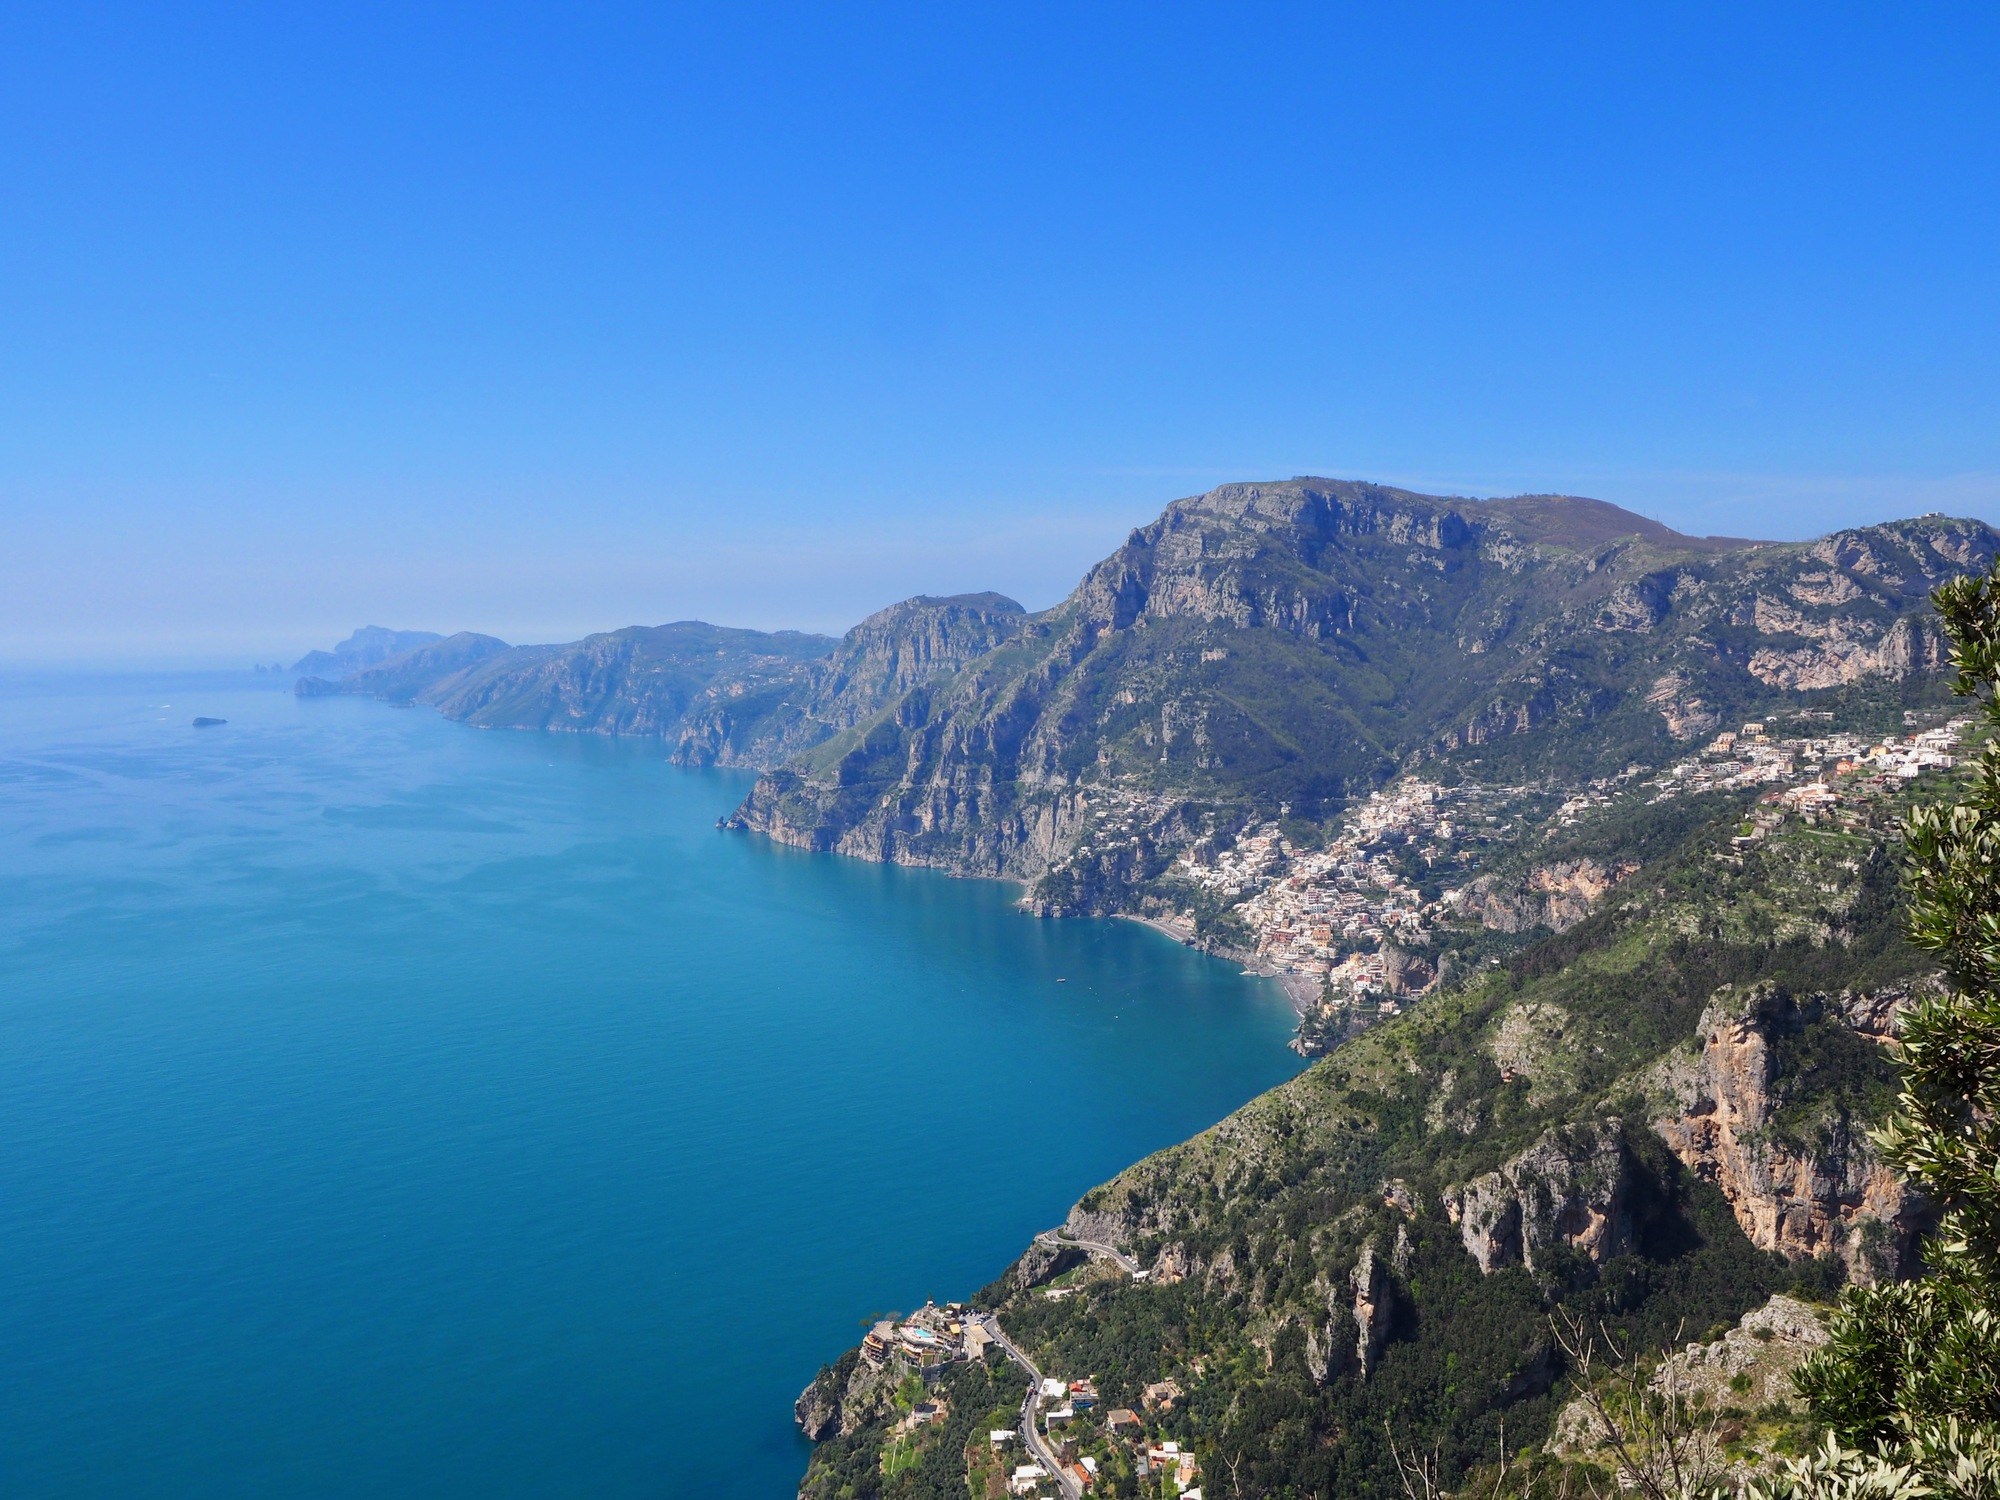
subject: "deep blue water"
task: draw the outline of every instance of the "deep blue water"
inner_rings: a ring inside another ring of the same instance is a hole
[[[653,744],[471,730],[367,701],[294,699],[232,679],[0,684],[0,1494],[42,1496],[785,1496],[804,1467],[789,1403],[820,1363],[856,1340],[868,1315],[976,1289],[1083,1190],[1148,1151],[1188,1135],[1295,1070],[1283,997],[1131,923],[1035,921],[1011,909],[1011,888],[792,852],[713,829],[747,778],[673,770]]]

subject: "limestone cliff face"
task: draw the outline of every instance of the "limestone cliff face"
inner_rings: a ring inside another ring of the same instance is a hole
[[[733,684],[709,692],[690,707],[678,726],[672,758],[679,764],[775,767],[872,717],[919,687],[949,676],[1018,634],[1028,617],[1018,603],[994,592],[943,597],[917,596],[877,612],[849,631],[826,659],[802,671],[779,703]]]
[[[1629,1204],[1632,1163],[1619,1120],[1609,1120],[1551,1131],[1512,1161],[1443,1194],[1444,1208],[1483,1274],[1517,1262],[1532,1270],[1545,1268],[1550,1251],[1562,1245],[1600,1263],[1631,1248],[1633,1227]]]
[[[1720,1186],[1747,1237],[1757,1246],[1795,1258],[1835,1254],[1858,1282],[1907,1274],[1923,1209],[1902,1178],[1882,1160],[1865,1133],[1870,1121],[1847,1109],[1826,1112],[1803,1137],[1777,1130],[1782,1042],[1811,1025],[1838,1025],[1877,1040],[1886,1038],[1899,995],[1794,998],[1768,985],[1745,992],[1723,990],[1709,1005],[1700,1022],[1697,1056],[1678,1051],[1655,1067],[1646,1085],[1655,1110],[1652,1126],[1685,1165]]]
[[[1930,621],[1899,619],[1879,634],[1844,635],[1839,626],[1795,627],[1787,633],[1806,635],[1814,644],[1789,648],[1764,648],[1752,654],[1747,669],[1762,682],[1790,690],[1809,690],[1848,685],[1869,678],[1899,680],[1943,669],[1947,654],[1942,635]]]
[[[1541,925],[1559,933],[1583,920],[1603,896],[1637,867],[1632,863],[1586,858],[1556,862],[1530,870],[1525,877],[1514,879],[1482,875],[1469,884],[1460,900],[1462,910],[1490,930],[1519,934]]]
[[[1991,539],[1971,523],[1931,517],[1838,532],[1793,551],[1790,567],[1753,570],[1727,618],[1731,627],[1752,629],[1762,639],[1748,650],[1745,667],[1758,681],[1786,690],[1811,690],[1847,685],[1870,677],[1897,680],[1941,669],[1946,655],[1942,638],[1928,612],[1913,607],[1929,589],[1950,576],[1990,565]]]
[[[795,1402],[794,1413],[797,1424],[808,1439],[817,1443],[833,1436],[849,1436],[891,1408],[894,1379],[858,1356],[852,1349],[837,1362],[823,1369]]]
[[[1345,1366],[1352,1366],[1364,1380],[1376,1369],[1389,1336],[1394,1292],[1388,1266],[1372,1239],[1365,1242],[1344,1286],[1323,1284],[1324,1314],[1306,1319],[1305,1352],[1307,1368],[1316,1384],[1324,1385]],[[1351,1361],[1343,1351],[1343,1343],[1353,1351]]]
[[[1377,1255],[1374,1240],[1365,1243],[1350,1279],[1353,1291],[1352,1316],[1356,1331],[1356,1359],[1364,1377],[1373,1371],[1380,1358],[1389,1331],[1391,1290],[1387,1270]]]
[[[1645,701],[1661,718],[1670,736],[1677,741],[1688,741],[1709,734],[1721,724],[1721,714],[1701,697],[1695,686],[1695,678],[1688,672],[1676,669],[1660,676],[1646,692]]]
[[[1994,556],[2000,537],[1979,523],[1931,518],[1856,531],[1812,545],[1770,545],[1684,537],[1598,502],[1558,497],[1462,501],[1337,480],[1225,486],[1176,503],[1088,573],[1067,601],[944,673],[876,670],[883,705],[761,781],[734,822],[805,847],[1033,881],[1040,910],[1124,910],[1121,897],[1189,843],[1255,816],[1323,816],[1400,767],[1436,755],[1613,771],[1710,729],[1731,713],[1836,682],[1921,672],[1937,660],[1934,632],[1917,619],[1930,586]],[[1589,901],[1594,872],[1571,872],[1528,897],[1520,922],[1567,925]],[[1130,837],[1098,837],[1112,823]]]

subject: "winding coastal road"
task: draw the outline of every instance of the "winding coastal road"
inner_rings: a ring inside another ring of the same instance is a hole
[[[1029,1376],[1029,1389],[1021,1407],[1020,1428],[1023,1444],[1037,1462],[1054,1477],[1065,1500],[1081,1500],[1083,1488],[1073,1475],[1061,1466],[1039,1425],[1042,1373],[1032,1360],[1006,1335],[995,1315],[986,1312],[977,1319],[992,1340]],[[1136,1261],[1113,1245],[1069,1238],[1056,1229],[1037,1234],[1035,1242],[1059,1249],[1077,1249],[1112,1260],[1127,1273],[1135,1277],[1144,1275]]]
[[[1023,1443],[1038,1463],[1054,1477],[1065,1500],[1081,1500],[1082,1486],[1063,1468],[1041,1432],[1038,1421],[1043,1375],[1031,1359],[1007,1336],[993,1314],[982,1314],[979,1320],[986,1332],[1029,1377],[1028,1391],[1021,1408],[1020,1431]]]
[[[1114,1246],[1105,1243],[1073,1239],[1066,1236],[1059,1230],[1049,1230],[1037,1235],[1036,1241],[1054,1248],[1078,1249],[1111,1259],[1130,1275],[1138,1277],[1143,1275],[1137,1261]]]

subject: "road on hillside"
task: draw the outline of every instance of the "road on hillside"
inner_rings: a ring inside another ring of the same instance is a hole
[[[1022,1440],[1036,1461],[1054,1477],[1065,1500],[1081,1500],[1082,1486],[1060,1464],[1041,1432],[1038,1421],[1043,1376],[1037,1366],[1011,1341],[992,1314],[984,1314],[978,1319],[988,1334],[1028,1376],[1029,1387],[1021,1409],[1020,1430]]]
[[[1130,1275],[1141,1275],[1139,1264],[1134,1259],[1112,1245],[1067,1237],[1059,1230],[1048,1230],[1036,1236],[1037,1241],[1055,1248],[1076,1249],[1104,1256],[1112,1260]]]

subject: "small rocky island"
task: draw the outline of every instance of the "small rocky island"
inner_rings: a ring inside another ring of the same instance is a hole
[[[192,727],[199,729],[223,726],[228,722],[226,719],[206,716],[196,716],[192,722]]]

